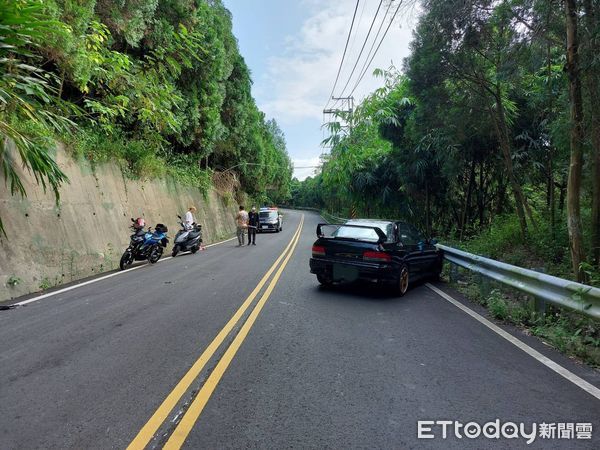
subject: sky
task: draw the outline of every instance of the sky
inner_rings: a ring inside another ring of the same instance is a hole
[[[258,106],[268,117],[276,119],[285,134],[288,152],[295,166],[294,176],[301,180],[314,174],[314,168],[300,168],[318,165],[320,155],[325,151],[320,144],[324,137],[323,124],[323,110],[327,103],[338,72],[356,5],[356,0],[222,0],[233,16],[233,31],[238,40],[240,51],[252,74],[253,83],[252,92]],[[392,0],[386,20],[381,22],[391,0],[383,1],[360,60],[357,59],[381,0],[360,0],[353,29],[334,96],[348,95],[354,86],[380,24],[384,23],[376,47],[388,24],[400,0]],[[353,93],[356,103],[382,84],[382,80],[372,76],[373,68],[385,69],[393,65],[401,69],[403,60],[409,53],[409,46],[418,11],[412,6],[401,6],[399,11],[364,78]],[[356,63],[354,77],[348,79]]]

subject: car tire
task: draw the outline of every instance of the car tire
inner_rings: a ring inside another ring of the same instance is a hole
[[[405,295],[408,290],[410,282],[410,275],[408,267],[406,264],[402,264],[399,273],[396,290],[399,295],[401,296]]]
[[[317,274],[317,279],[319,283],[323,286],[330,286],[334,283],[333,282],[330,278],[328,278],[323,275]]]

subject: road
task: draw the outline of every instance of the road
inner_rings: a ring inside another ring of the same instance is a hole
[[[423,284],[415,285],[402,299],[372,286],[320,287],[307,269],[318,215],[286,210],[284,232],[257,236],[258,245],[240,248],[231,240],[194,255],[186,254],[35,301],[18,308],[0,312],[0,449],[67,448],[74,449],[145,448],[423,448],[600,448],[600,400],[534,358]],[[592,440],[538,438],[528,447],[523,439],[441,438],[441,428],[433,428],[434,439],[417,439],[418,420],[446,420],[484,423],[496,420],[519,423],[592,423]],[[600,386],[599,372],[583,367],[517,330],[503,329],[590,384]],[[438,282],[438,287],[478,313],[486,314]]]

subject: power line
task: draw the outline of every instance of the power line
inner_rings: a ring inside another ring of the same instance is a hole
[[[385,22],[388,15],[390,9],[393,3],[393,0],[390,0],[384,16],[383,19],[380,24],[376,35],[372,43],[368,53],[365,59],[365,61],[359,72],[362,75],[358,78],[361,78],[364,71],[367,66],[367,64],[372,53],[373,49],[382,29],[383,25]],[[354,88],[353,91],[351,92],[354,92]]]
[[[365,69],[351,91],[350,95],[352,95],[362,80],[364,76],[367,72],[370,66],[386,36],[402,4],[402,0],[400,0],[399,4],[394,13],[377,47]]]
[[[380,10],[383,0],[380,0],[377,10],[370,26],[366,37],[364,41],[357,59],[354,65],[350,75],[340,95],[342,97],[351,80],[360,59],[362,55],[367,42],[371,33],[372,29]]]
[[[364,0],[361,8],[361,12],[359,16],[357,24],[356,23],[357,30],[359,30],[365,10],[366,5],[368,2]],[[354,48],[357,39],[358,33],[355,33],[351,43],[348,49],[349,52],[351,53]]]
[[[324,123],[327,123],[325,116],[329,116],[333,115],[337,117],[340,112],[345,112],[350,113],[350,120],[346,119],[346,125],[341,128],[351,130],[352,126],[351,121],[351,116],[354,108],[353,104],[354,98],[351,96],[343,97],[343,93],[347,88],[354,74],[358,64],[359,63],[376,21],[383,2],[383,0],[380,1],[362,46],[357,59],[348,78],[340,96],[334,99],[333,95],[341,70],[341,64],[331,95],[331,99],[335,100],[333,107],[328,109],[327,107],[329,102],[323,110],[324,118]],[[346,102],[348,105],[347,109],[336,108],[337,102],[342,101],[343,106]],[[349,35],[344,52],[344,56],[345,56],[350,35]],[[353,18],[353,24],[358,5],[357,2]],[[329,137],[322,141],[325,142],[329,141]]]
[[[363,1],[362,4],[360,15],[358,16],[358,20],[355,25],[357,32],[355,32],[351,42],[348,48],[348,54],[350,55],[355,47],[356,41],[358,36],[360,28],[366,7],[368,1]],[[336,108],[339,102],[339,101],[332,98],[329,99],[335,102],[330,106],[330,110]],[[330,97],[333,97],[333,91],[332,94]]]
[[[338,70],[336,78],[331,92],[326,103],[325,108],[327,107],[337,85],[343,64],[350,39],[354,23],[360,0],[357,0],[352,20],[350,28],[348,34],[343,54]]]

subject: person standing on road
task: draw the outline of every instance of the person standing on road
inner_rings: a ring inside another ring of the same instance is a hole
[[[248,219],[249,221],[248,213],[245,211],[244,206],[240,205],[239,207],[239,211],[236,217],[237,234],[238,240],[238,246],[244,246],[244,241],[245,231],[248,227]]]
[[[248,246],[252,244],[252,245],[256,245],[255,241],[258,227],[259,227],[260,223],[259,215],[255,207],[253,206],[250,213],[248,214],[249,218],[248,225]]]

